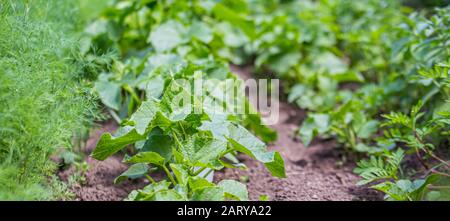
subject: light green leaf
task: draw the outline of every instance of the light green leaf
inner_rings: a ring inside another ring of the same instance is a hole
[[[196,189],[192,196],[191,200],[196,201],[223,201],[224,199],[224,195],[223,188],[214,186],[216,187],[207,187]]]
[[[112,155],[127,145],[132,144],[138,141],[145,139],[145,136],[138,133],[135,129],[130,127],[122,128],[127,131],[122,135],[117,137],[113,137],[110,133],[103,133],[95,149],[91,155],[94,158],[98,160],[103,160]]]
[[[154,118],[156,114],[156,113],[159,109],[159,103],[155,101],[151,98],[150,100],[143,102],[139,108],[136,111],[130,118],[130,121],[134,122],[135,127],[137,132],[140,134],[144,134],[149,124]]]
[[[145,200],[160,201],[183,201],[185,200],[183,196],[175,190],[169,189],[170,190],[165,190],[156,192],[150,197],[147,199]]]
[[[193,177],[189,177],[188,181],[189,187],[190,188],[195,191],[195,189],[200,189],[206,187],[214,187],[215,185],[207,180],[207,179],[201,177],[195,176]]]
[[[179,83],[175,81],[172,81],[167,88],[160,103],[161,110],[168,119],[172,121],[177,121],[184,120],[192,112],[193,108],[193,104],[197,104],[197,101],[192,102],[192,96],[190,91],[186,90],[185,85],[182,85],[183,81]]]
[[[310,114],[306,120],[302,123],[302,125],[299,130],[299,134],[302,141],[305,146],[307,147],[315,136],[317,136],[317,134],[322,134],[328,131],[330,127],[330,119],[329,115],[325,114]]]
[[[204,166],[210,164],[219,157],[222,152],[226,151],[227,147],[227,143],[221,140],[208,138],[206,137],[202,137],[195,135],[189,139],[185,142],[183,144],[180,150],[184,157],[186,159],[193,165]]]
[[[292,53],[288,53],[277,56],[273,58],[269,65],[275,72],[279,74],[283,74],[287,72],[290,68],[294,66],[300,62],[301,54],[297,52],[290,52]]]
[[[160,76],[162,75],[158,75],[153,78],[149,80],[148,81],[145,86],[145,92],[147,100],[149,100],[153,98],[158,99],[159,99],[163,92],[164,88],[164,79]]]
[[[147,139],[143,145],[141,149],[141,151],[148,151],[155,152],[162,156],[165,160],[167,162],[170,160],[173,154],[172,151],[172,146],[174,145],[174,141],[173,140],[169,135],[165,135],[162,130],[158,127],[155,127],[150,133]]]
[[[279,155],[275,152],[268,152],[266,149],[266,145],[262,142],[240,125],[236,125],[230,124],[228,128],[229,128],[229,135],[228,140],[237,150],[253,157],[259,161],[265,164],[268,170],[275,176],[283,178],[285,175],[284,163]]]
[[[241,30],[252,40],[255,36],[255,32],[253,26],[252,28],[253,24],[249,21],[245,20],[245,17],[242,16],[226,6],[220,3],[218,3],[214,6],[213,11],[213,15],[214,13],[215,17],[219,19],[224,20],[237,27]]]
[[[118,183],[123,181],[127,179],[127,178],[134,179],[142,177],[148,172],[149,166],[145,163],[138,163],[130,166],[127,170],[117,177],[114,181],[114,183]]]
[[[272,152],[274,153],[274,158],[272,161],[264,163],[266,167],[271,173],[273,175],[277,177],[284,178],[286,178],[284,163],[284,161],[280,153],[276,152]]]
[[[98,80],[96,81],[94,86],[95,90],[99,93],[99,96],[103,104],[115,110],[119,110],[120,109],[121,101],[121,85],[115,82],[109,81],[107,75],[103,74],[101,75],[100,75]]]
[[[124,162],[131,163],[143,163],[154,164],[159,166],[163,166],[165,162],[165,159],[155,152],[141,152],[137,154],[125,160],[127,161]]]
[[[361,128],[359,129],[357,133],[358,137],[363,138],[368,138],[377,131],[379,123],[379,122],[375,120],[370,120],[363,124]]]
[[[242,201],[248,201],[248,192],[246,186],[243,184],[234,180],[221,180],[223,181],[219,182],[218,186],[223,188],[223,191],[227,197],[234,199],[236,199]]]
[[[181,164],[170,164],[170,168],[172,169],[173,173],[175,176],[179,184],[184,185],[186,185],[188,181],[189,175],[187,171],[185,170],[183,165]]]
[[[154,29],[150,34],[148,40],[153,46],[156,50],[158,52],[170,51],[171,50],[182,43],[183,43],[184,39],[183,33],[186,33],[185,29],[182,24],[178,22],[173,20],[169,20]]]
[[[210,29],[208,25],[203,22],[202,22],[196,21],[198,22],[194,22],[190,28],[188,35],[191,37],[201,41],[206,44],[210,42],[213,38],[212,30]]]

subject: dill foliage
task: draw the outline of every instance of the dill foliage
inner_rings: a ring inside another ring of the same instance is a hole
[[[79,46],[77,32],[80,26],[77,20],[77,10],[75,1],[49,1],[45,0],[25,1],[7,1],[0,2],[0,131],[0,199],[7,200],[29,200],[52,199],[52,194],[48,184],[49,176],[56,166],[49,160],[49,156],[58,148],[71,148],[74,137],[87,129],[94,116],[98,114],[95,100],[87,86],[78,76],[83,75],[83,64],[78,60]]]

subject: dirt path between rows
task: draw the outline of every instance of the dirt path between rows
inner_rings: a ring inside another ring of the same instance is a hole
[[[323,141],[314,143],[306,149],[294,135],[295,131],[305,116],[305,112],[287,103],[280,102],[280,115],[279,122],[271,127],[278,132],[278,140],[269,145],[269,149],[280,152],[284,159],[285,163],[287,178],[283,179],[272,177],[262,164],[248,157],[244,156],[240,159],[248,166],[248,170],[226,169],[216,173],[214,179],[218,181],[224,179],[234,179],[246,182],[251,200],[258,200],[261,195],[266,195],[271,200],[328,200],[339,201],[362,200],[382,200],[382,195],[366,187],[361,187],[354,185],[359,179],[352,171],[355,165],[350,162],[342,163],[341,153],[336,149],[334,141]],[[86,161],[89,165],[89,169],[86,174],[86,181],[84,185],[75,185],[70,189],[76,194],[76,200],[123,200],[131,190],[143,187],[147,184],[140,181],[127,181],[119,185],[113,185],[113,179],[128,168],[121,162],[122,156],[116,155],[100,162],[87,156]],[[109,120],[102,128],[93,131],[84,150],[87,155],[94,149],[99,138],[103,132],[114,132],[118,125]],[[240,68],[232,67],[233,72],[245,80],[250,77],[251,68]],[[66,180],[72,169],[60,172],[61,179]]]
[[[268,196],[270,200],[297,200],[301,201],[318,200],[331,200],[336,201],[347,200],[382,200],[382,195],[375,191],[366,187],[361,187],[354,185],[358,180],[358,176],[353,173],[354,164],[347,162],[342,165],[342,157],[340,151],[337,150],[333,141],[324,141],[313,143],[310,147],[305,148],[295,135],[296,130],[305,117],[305,111],[287,103],[280,101],[279,120],[277,124],[270,126],[278,132],[278,137],[277,141],[269,145],[269,149],[280,152],[285,162],[286,172],[287,178],[283,179],[272,177],[262,164],[247,157],[243,157],[242,159],[249,169],[245,171],[234,169],[226,169],[222,172],[216,173],[215,180],[225,179],[248,180],[247,184],[251,200],[258,200],[260,195],[264,195]],[[232,66],[232,71],[245,80],[251,78],[251,67],[239,68]]]

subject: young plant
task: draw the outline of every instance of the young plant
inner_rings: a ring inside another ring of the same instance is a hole
[[[433,152],[436,148],[427,138],[436,133],[444,132],[449,128],[448,113],[441,113],[431,119],[419,124],[419,121],[425,114],[419,111],[422,106],[422,101],[415,106],[413,107],[409,115],[394,112],[384,116],[388,121],[382,124],[385,126],[393,127],[385,131],[386,142],[404,144],[406,149],[406,153],[414,153],[418,160],[427,171],[423,174],[424,178],[420,179],[402,178],[397,174],[401,171],[401,164],[405,152],[399,147],[396,151],[392,151],[385,150],[383,154],[379,157],[372,156],[368,162],[364,160],[358,163],[358,168],[354,169],[363,179],[357,184],[362,185],[376,182],[378,184],[370,186],[385,193],[388,200],[420,200],[425,199],[425,193],[436,188],[433,184],[444,179],[450,178],[450,161],[442,159]],[[445,189],[450,187],[443,185],[436,189]],[[434,162],[433,166],[429,165],[427,161]],[[436,194],[437,190],[432,193]]]
[[[103,160],[129,145],[134,145],[137,151],[135,155],[124,157],[124,162],[132,164],[129,169],[117,178],[117,182],[127,178],[145,177],[152,183],[141,190],[135,191],[130,195],[130,199],[137,200],[221,200],[226,199],[248,200],[248,195],[245,185],[233,180],[224,180],[216,185],[211,180],[207,180],[207,175],[213,171],[228,167],[232,168],[245,166],[236,160],[237,153],[243,153],[263,163],[274,176],[285,177],[284,163],[279,153],[266,151],[266,145],[241,125],[242,120],[237,114],[228,111],[216,112],[224,105],[217,93],[225,93],[226,91],[216,91],[216,93],[206,93],[199,96],[193,93],[189,88],[179,83],[179,79],[192,83],[195,78],[205,76],[194,67],[188,65],[172,75],[167,71],[165,76],[170,76],[165,80],[162,95],[154,97],[148,97],[122,126],[114,137],[108,133],[102,135],[92,155],[95,159]],[[166,175],[166,179],[157,182],[152,176],[155,170],[163,171]],[[205,83],[204,89],[208,91],[211,85]],[[213,86],[221,88],[221,83]]]

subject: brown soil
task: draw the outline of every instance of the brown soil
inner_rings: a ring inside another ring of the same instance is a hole
[[[331,200],[335,201],[364,200],[382,200],[382,195],[366,187],[359,187],[355,185],[359,177],[352,173],[354,165],[350,163],[343,163],[342,156],[332,141],[325,141],[313,143],[311,147],[305,148],[294,136],[295,131],[305,116],[305,112],[286,103],[280,102],[280,119],[278,124],[271,126],[278,132],[278,140],[269,145],[269,149],[280,152],[284,159],[285,163],[287,178],[281,179],[272,177],[262,164],[246,156],[242,156],[241,160],[248,166],[248,170],[228,169],[215,173],[215,181],[225,179],[246,180],[251,200],[258,200],[260,195],[268,195],[270,200]],[[123,200],[131,190],[141,188],[146,184],[142,180],[126,181],[119,185],[113,184],[113,180],[128,167],[121,162],[122,156],[118,154],[103,161],[98,161],[90,157],[85,158],[90,167],[86,175],[86,182],[82,185],[75,185],[71,189],[76,195],[76,200]],[[92,151],[103,132],[114,132],[118,125],[109,120],[102,128],[93,131],[84,150],[87,155]],[[233,71],[245,79],[250,77],[251,68],[240,68],[232,67]],[[60,177],[65,181],[72,172],[73,168],[60,172]]]
[[[268,195],[270,200],[382,200],[382,195],[366,187],[359,187],[354,184],[358,181],[358,177],[352,172],[354,165],[350,163],[343,163],[343,158],[332,141],[323,141],[319,143],[313,143],[311,147],[305,148],[294,136],[296,130],[305,116],[305,112],[293,106],[286,103],[280,102],[280,115],[278,124],[271,126],[278,132],[278,140],[274,143],[269,145],[269,149],[280,152],[285,162],[286,172],[287,178],[283,179],[272,177],[262,164],[248,157],[243,157],[242,159],[249,169],[245,171],[234,169],[225,169],[223,172],[215,173],[215,180],[227,179],[248,180],[247,184],[251,200],[258,200],[260,195]],[[245,79],[249,79],[251,70],[250,68],[240,68],[232,67],[234,73]]]
[[[87,156],[86,161],[90,167],[85,175],[86,181],[84,184],[76,184],[69,189],[76,195],[75,200],[88,201],[116,201],[123,200],[131,190],[141,188],[146,184],[138,180],[124,182],[121,184],[114,184],[113,182],[115,178],[127,169],[126,165],[122,163],[122,156],[118,154],[108,158],[104,161],[99,161],[88,156],[95,147],[102,133],[107,132],[113,133],[118,127],[114,121],[107,121],[100,129],[96,129],[92,131],[83,151]],[[74,168],[73,167],[60,172],[59,175],[62,180],[67,181],[68,177],[74,172]]]

